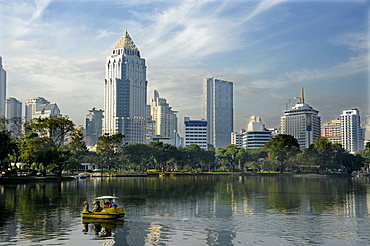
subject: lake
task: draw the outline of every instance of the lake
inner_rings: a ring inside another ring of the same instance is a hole
[[[59,182],[47,182],[0,185],[0,245],[160,245],[346,245],[370,245],[370,221],[369,217],[370,201],[370,182],[368,178],[319,177],[238,176],[206,175],[202,176],[129,177],[113,178],[98,178]],[[103,195],[111,195],[119,197],[118,204],[124,206],[126,214],[125,218],[117,221],[81,221],[82,202],[87,201],[91,204],[94,198]]]

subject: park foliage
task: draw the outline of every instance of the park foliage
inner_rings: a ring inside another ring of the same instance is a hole
[[[327,173],[331,171],[349,173],[363,169],[370,159],[370,143],[366,144],[365,149],[353,154],[347,151],[339,144],[333,144],[325,138],[318,138],[309,148],[300,149],[297,140],[291,135],[279,134],[272,138],[263,148],[255,149],[238,148],[232,144],[224,148],[215,149],[211,146],[206,150],[201,148],[197,145],[191,145],[187,147],[178,147],[160,142],[152,142],[148,144],[133,143],[125,144],[125,136],[120,133],[100,136],[94,150],[88,150],[83,139],[83,134],[67,116],[60,117],[36,118],[23,125],[23,135],[19,129],[13,131],[6,128],[6,120],[1,120],[0,125],[0,170],[4,173],[14,173],[22,171],[34,175],[45,175],[50,172],[54,173],[58,176],[62,175],[63,171],[81,171],[81,163],[94,163],[101,170],[112,172],[128,171],[143,172],[154,170],[162,172],[221,172],[282,172],[303,173]]]

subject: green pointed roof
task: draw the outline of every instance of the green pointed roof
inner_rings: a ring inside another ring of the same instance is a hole
[[[125,32],[114,48],[114,49],[123,48],[127,48],[138,51],[138,49],[131,38],[127,31],[127,29]]]

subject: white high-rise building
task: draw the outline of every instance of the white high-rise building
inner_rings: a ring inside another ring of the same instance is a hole
[[[33,117],[34,119],[37,110],[39,106],[44,104],[46,105],[50,103],[49,101],[42,97],[35,97],[37,98],[32,98],[26,101],[25,106],[25,122],[29,122]]]
[[[340,116],[340,127],[341,141],[342,147],[352,153],[353,153],[359,150],[363,149],[363,142],[361,125],[360,120],[360,114],[358,109],[352,109],[348,110],[344,110],[342,114]]]
[[[290,109],[283,111],[285,115],[281,117],[281,133],[290,135],[296,138],[301,148],[308,148],[316,139],[321,137],[321,118],[322,117],[318,116],[319,111],[305,103],[303,89],[302,87],[302,103],[299,103]]]
[[[7,130],[11,132],[12,136],[17,137],[21,136],[22,128],[22,102],[21,102],[15,98],[11,97],[6,98],[6,112],[7,126]]]
[[[208,149],[207,130],[207,121],[203,119],[199,120],[192,120],[191,121],[189,117],[184,117],[184,147],[190,146],[191,144],[195,144],[204,149]]]
[[[364,132],[365,130],[364,137],[364,144],[366,144],[366,142],[370,141],[370,114],[367,114],[365,117],[365,123],[364,128],[365,128]]]
[[[171,144],[175,145],[175,134],[177,131],[177,117],[176,115],[177,111],[172,110],[172,107],[170,107],[165,98],[160,98],[158,92],[154,89],[154,98],[152,98],[150,102],[151,110],[151,118],[155,123],[155,135],[163,138],[167,138],[171,139]]]
[[[95,107],[90,110],[88,110],[88,114],[86,116],[85,126],[86,130],[86,134],[84,138],[85,140],[86,145],[91,148],[94,147],[97,142],[99,137],[102,136],[102,127],[103,115],[103,111],[104,110],[100,109],[98,111]]]
[[[208,138],[209,144],[213,145],[216,148],[224,148],[231,144],[231,134],[233,131],[233,121],[234,117],[233,108],[233,82],[219,79],[212,78],[204,79],[203,88],[203,116],[208,122]]]
[[[6,92],[6,72],[3,68],[2,62],[2,58],[0,55],[0,117],[5,116]]]
[[[18,118],[21,119],[22,117],[22,102],[12,97],[8,97],[6,100],[6,119],[10,120],[10,119],[14,118]]]
[[[125,137],[125,143],[146,143],[146,112],[147,90],[146,72],[145,59],[140,57],[140,52],[132,40],[127,31],[126,31],[113,49],[111,55],[106,58],[106,72],[104,86],[104,108],[103,133],[113,134],[122,133]]]

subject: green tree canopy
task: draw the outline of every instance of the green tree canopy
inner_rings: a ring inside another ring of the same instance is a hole
[[[293,136],[285,134],[279,134],[274,137],[267,143],[264,146],[268,153],[270,158],[278,162],[280,166],[280,172],[283,172],[287,167],[287,166],[293,157],[300,152],[299,146],[298,142]]]
[[[66,138],[70,133],[74,131],[74,123],[66,116],[62,117],[52,116],[51,117],[41,118],[35,118],[31,119],[29,123],[25,123],[25,128],[27,133],[32,132],[36,132],[42,137],[49,137],[52,141],[56,147],[62,147],[65,143]]]

